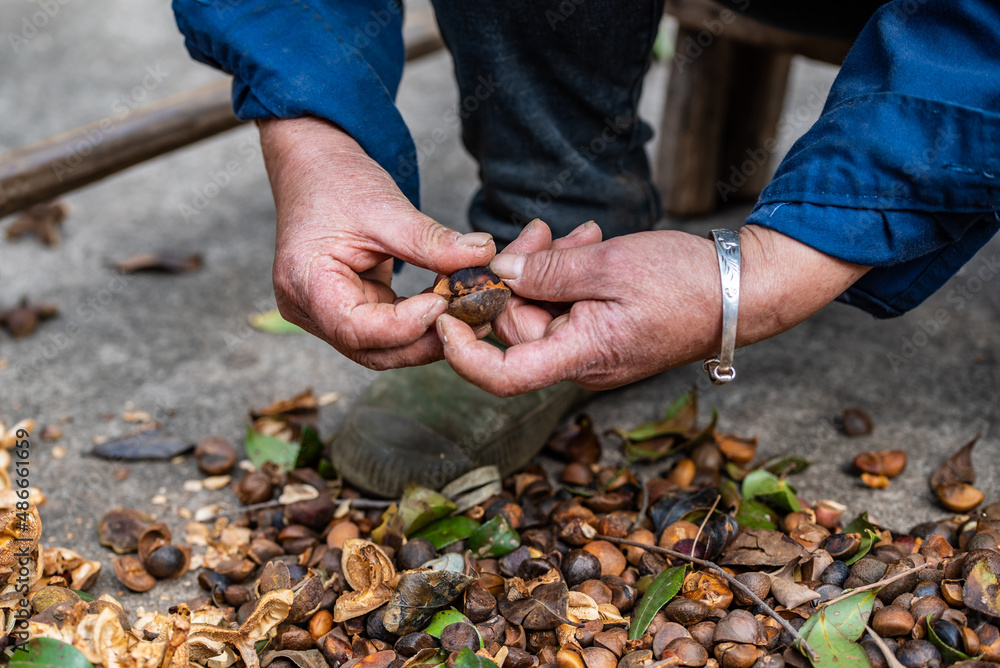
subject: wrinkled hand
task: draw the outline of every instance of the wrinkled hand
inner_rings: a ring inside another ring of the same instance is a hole
[[[547,225],[537,220],[490,265],[517,295],[494,325],[495,333],[510,346],[505,352],[477,339],[472,330],[459,320],[443,314],[436,321],[447,361],[467,380],[497,395],[508,396],[541,388],[563,380],[573,380],[591,389],[608,389],[719,353],[721,342],[721,286],[713,241],[678,231],[643,232],[600,242],[600,230],[591,222],[554,243]],[[868,269],[837,260],[771,230],[750,225],[741,230],[742,270],[738,344],[753,343],[792,327],[837,297]],[[563,314],[552,306],[561,303]]]
[[[436,333],[427,330],[448,305],[442,297],[429,293],[399,299],[391,287],[393,256],[444,275],[464,267],[485,265],[496,252],[491,236],[480,233],[459,235],[416,210],[388,175],[350,136],[332,124],[313,118],[260,121],[262,148],[277,208],[277,233],[273,276],[278,306],[283,317],[325,340],[350,359],[375,369],[421,364],[442,358],[442,348]]]

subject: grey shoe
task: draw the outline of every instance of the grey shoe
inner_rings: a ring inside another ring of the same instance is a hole
[[[465,381],[443,361],[429,365],[383,372],[350,410],[330,447],[331,460],[339,472],[352,484],[376,495],[398,497],[410,481],[436,490],[472,468],[493,464],[505,475],[525,465],[542,447],[565,413],[593,393],[571,382],[565,382],[534,392],[509,398],[499,398]]]

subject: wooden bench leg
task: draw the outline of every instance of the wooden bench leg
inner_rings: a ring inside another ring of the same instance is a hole
[[[714,210],[717,198],[714,185],[717,178],[722,138],[726,120],[726,105],[731,66],[732,41],[720,36],[695,57],[674,59],[671,63],[664,110],[660,126],[661,138],[656,174],[665,212],[680,217],[704,215]],[[689,38],[696,45],[700,31],[679,27],[676,44],[679,51],[689,44]]]
[[[771,178],[775,164],[773,158],[779,122],[786,91],[792,56],[786,52],[777,52],[757,46],[736,43],[732,50],[732,74],[729,87],[726,121],[722,145],[723,149],[715,191],[723,202],[755,200]]]
[[[656,172],[665,212],[676,217],[690,217],[710,214],[720,203],[754,199],[771,176],[770,160],[778,121],[783,102],[791,58],[789,54],[740,43],[721,35],[694,57],[680,57],[671,64],[666,100],[660,128],[662,133]],[[705,35],[705,31],[680,27],[676,44],[680,53]]]

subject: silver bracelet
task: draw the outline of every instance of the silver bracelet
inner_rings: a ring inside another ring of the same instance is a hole
[[[703,367],[715,385],[723,385],[735,379],[735,370],[732,365],[735,351],[740,288],[740,256],[739,235],[737,231],[726,229],[715,229],[710,233],[715,243],[721,276],[722,298],[722,327],[721,350],[719,356],[708,359],[704,362]]]

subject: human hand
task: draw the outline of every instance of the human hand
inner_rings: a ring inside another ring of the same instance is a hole
[[[403,299],[391,287],[393,257],[445,275],[464,267],[485,265],[496,252],[491,236],[481,233],[462,235],[443,226],[416,210],[388,175],[349,135],[330,123],[313,117],[287,120],[268,120],[259,122],[262,147],[277,210],[277,231],[273,277],[278,307],[283,317],[331,344],[338,351],[360,364],[376,369],[422,364],[442,358],[441,344],[435,332],[427,330],[448,305],[444,298],[430,292]]]
[[[678,231],[643,232],[596,243],[594,230],[578,228],[572,236],[553,242],[545,224],[537,220],[507,249],[492,260],[491,266],[518,296],[494,325],[495,333],[510,346],[505,352],[477,340],[469,326],[444,314],[436,322],[446,358],[461,376],[496,395],[507,396],[538,389],[563,380],[573,380],[591,389],[609,389],[718,353],[721,345],[721,293],[718,263],[713,241]],[[869,269],[837,260],[781,234],[761,227],[749,226],[741,230],[742,268],[738,344],[743,345],[767,338],[795,325],[835,298]],[[551,307],[541,307],[537,302],[554,302],[570,306],[568,312],[554,316]]]

